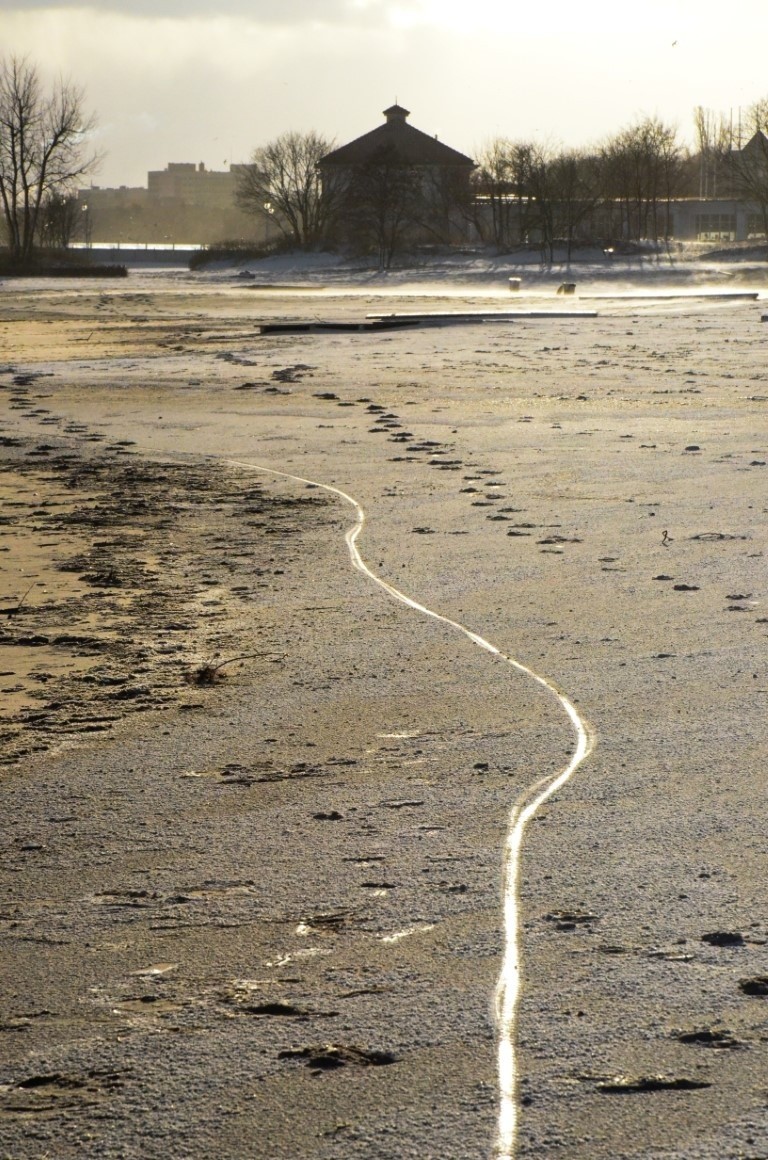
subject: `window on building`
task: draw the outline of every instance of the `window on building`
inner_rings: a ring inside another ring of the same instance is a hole
[[[747,217],[747,234],[748,238],[766,238],[766,230],[765,221],[762,215],[758,214],[749,214]]]
[[[696,236],[698,241],[736,241],[736,214],[724,214],[710,213],[696,215]]]

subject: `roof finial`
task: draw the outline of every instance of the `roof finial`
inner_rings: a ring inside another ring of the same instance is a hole
[[[395,120],[405,121],[409,115],[409,110],[402,107],[396,102],[394,105],[384,111],[384,114],[388,122]]]

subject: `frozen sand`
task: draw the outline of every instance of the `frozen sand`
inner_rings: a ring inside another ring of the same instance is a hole
[[[556,681],[593,725],[599,744],[589,762],[530,827],[523,858],[525,976],[519,1035],[523,1081],[520,1156],[766,1156],[766,1000],[742,993],[739,980],[765,973],[765,526],[768,432],[761,302],[601,302],[598,320],[555,320],[378,335],[255,336],[260,317],[361,317],[370,310],[508,305],[503,288],[355,293],[250,291],[227,280],[140,278],[124,284],[3,292],[1,327],[14,372],[45,371],[5,418],[8,433],[38,445],[77,442],[76,422],[143,457],[197,471],[201,456],[242,459],[330,483],[356,496],[369,512],[361,552],[383,577]],[[108,737],[22,761],[4,781],[10,845],[5,941],[8,987],[1,1141],[10,1155],[231,1156],[489,1156],[497,1117],[491,999],[501,951],[499,877],[507,809],[524,786],[567,761],[571,727],[541,691],[442,627],[392,603],[350,569],[342,536],[351,512],[335,502],[308,510],[265,542],[278,509],[247,515],[256,477],[217,470],[209,500],[174,520],[175,555],[163,559],[164,586],[189,598],[166,711],[136,714]],[[261,654],[214,689],[189,688],[181,676],[213,647]],[[328,1043],[396,1055],[390,1066],[347,1066],[313,1075],[299,1051]],[[707,1082],[701,1089],[608,1094],[599,1085],[617,1074]],[[258,476],[264,499],[300,498],[307,490]],[[732,1047],[680,1042],[679,1035],[728,1029]],[[715,947],[700,937],[714,931],[741,932],[744,946]],[[142,681],[153,693],[163,654],[153,645]]]

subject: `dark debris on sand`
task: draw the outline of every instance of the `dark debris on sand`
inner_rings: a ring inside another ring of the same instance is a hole
[[[44,458],[29,455],[37,447],[32,439],[4,439],[0,454],[0,471],[29,482],[30,490],[56,496],[56,502],[14,510],[3,522],[3,535],[10,538],[21,519],[37,545],[56,540],[54,569],[77,577],[82,593],[57,594],[54,582],[12,601],[0,619],[0,663],[5,685],[24,692],[24,706],[0,718],[0,764],[14,765],[31,753],[44,751],[64,739],[108,730],[126,714],[167,707],[188,693],[190,674],[206,669],[225,680],[231,659],[247,653],[249,665],[271,663],[268,647],[243,648],[242,633],[236,629],[237,614],[281,579],[297,552],[302,530],[330,503],[326,495],[273,495],[261,482],[214,463],[165,463],[142,460],[117,447],[97,447],[81,432],[47,447]],[[45,673],[45,661],[33,667],[28,678],[15,674],[11,649],[57,657],[56,673]]]

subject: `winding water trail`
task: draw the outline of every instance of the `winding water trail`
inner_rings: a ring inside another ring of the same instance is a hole
[[[490,642],[461,623],[433,610],[410,597],[372,571],[361,556],[357,544],[366,522],[366,514],[361,504],[342,489],[269,467],[236,460],[225,460],[231,465],[317,487],[341,498],[355,509],[356,520],[345,536],[352,565],[394,599],[420,613],[455,629],[479,647],[504,661],[539,684],[557,699],[571,722],[576,742],[571,758],[563,769],[538,780],[520,795],[511,808],[503,858],[502,883],[504,952],[495,991],[495,1008],[497,1031],[497,1068],[499,1092],[497,1132],[494,1148],[495,1160],[514,1160],[518,1127],[518,1072],[515,1046],[517,1014],[521,979],[519,878],[522,842],[527,824],[543,804],[567,782],[593,749],[595,740],[590,728],[571,701],[553,682],[502,651]]]

